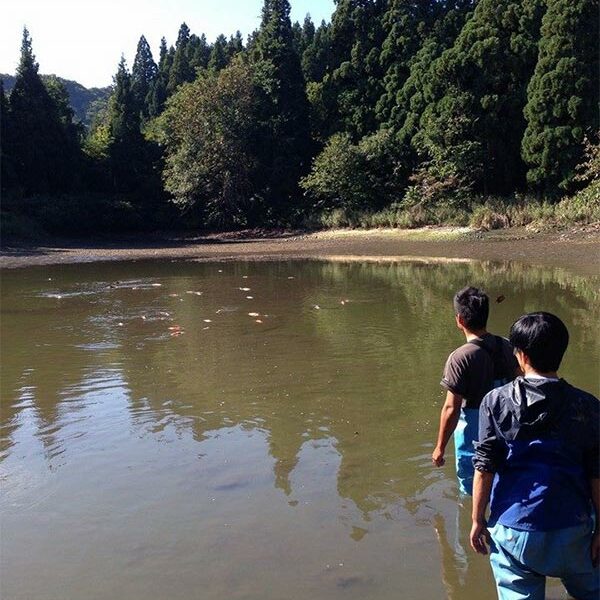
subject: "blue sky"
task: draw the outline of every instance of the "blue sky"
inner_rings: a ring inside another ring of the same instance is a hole
[[[262,0],[6,0],[0,21],[0,73],[14,73],[17,64],[23,25],[27,25],[33,39],[33,47],[42,73],[54,73],[68,79],[74,79],[87,86],[102,86],[110,84],[121,54],[125,54],[127,61],[131,65],[139,36],[144,34],[151,45],[153,53],[157,57],[160,38],[164,35],[169,43],[174,43],[180,23],[185,21],[194,34],[205,33],[211,42],[220,32],[229,35],[239,29],[244,37],[259,25]],[[323,19],[329,20],[334,7],[334,0],[292,0],[292,19],[302,21],[307,12],[317,24]]]

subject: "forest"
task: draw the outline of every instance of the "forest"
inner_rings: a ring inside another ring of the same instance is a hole
[[[245,39],[240,32],[211,41],[182,24],[173,46],[163,38],[156,59],[142,34],[130,69],[124,56],[120,58],[109,99],[97,102],[88,123],[76,117],[62,80],[40,75],[30,33],[24,28],[20,60],[10,94],[0,87],[2,234],[29,236],[40,232],[68,236],[125,232],[219,230],[252,228],[377,227],[411,227],[446,224],[493,228],[527,224],[540,219],[560,224],[600,222],[598,0],[337,0],[330,22],[291,22],[289,0],[264,0],[260,27]]]

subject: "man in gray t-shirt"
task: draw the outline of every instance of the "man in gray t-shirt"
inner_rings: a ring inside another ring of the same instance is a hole
[[[511,380],[518,374],[518,364],[512,352],[512,348],[507,340],[489,333],[486,329],[489,312],[489,298],[484,292],[476,288],[470,287],[462,289],[454,296],[454,306],[457,327],[464,333],[467,342],[452,353],[447,359],[441,384],[446,390],[446,398],[441,413],[439,430],[435,449],[432,454],[432,463],[439,467],[445,464],[444,453],[450,437],[454,432],[457,476],[461,493],[472,495],[473,472],[472,459],[474,451],[473,442],[477,440],[478,422],[478,408],[483,398],[490,390]]]
[[[512,345],[505,339],[486,332],[480,336],[472,338],[449,355],[445,365],[441,385],[446,390],[460,396],[464,399],[464,406],[468,408],[478,408],[483,398],[496,385],[491,385],[493,381],[507,377],[512,379],[518,365],[513,353]]]

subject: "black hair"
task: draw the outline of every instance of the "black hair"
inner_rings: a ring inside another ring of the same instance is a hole
[[[569,342],[569,333],[564,323],[555,315],[545,312],[536,312],[521,316],[511,327],[509,339],[515,349],[523,352],[529,359],[531,366],[537,371],[544,373],[557,371],[559,367]]]
[[[489,313],[489,299],[487,295],[484,291],[474,287],[467,287],[462,289],[455,294],[453,303],[456,316],[460,316],[466,327],[472,331],[485,328],[486,327]]]

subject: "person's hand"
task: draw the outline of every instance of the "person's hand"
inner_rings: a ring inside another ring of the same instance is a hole
[[[486,522],[478,522],[474,521],[470,533],[470,544],[475,551],[480,554],[487,555],[488,551],[486,543],[489,544],[490,538]]]
[[[600,531],[596,531],[593,535],[592,539],[591,548],[591,555],[592,563],[595,568],[600,564]]]
[[[436,447],[433,452],[432,455],[432,460],[433,464],[437,467],[441,467],[445,465],[444,451],[438,447]]]

